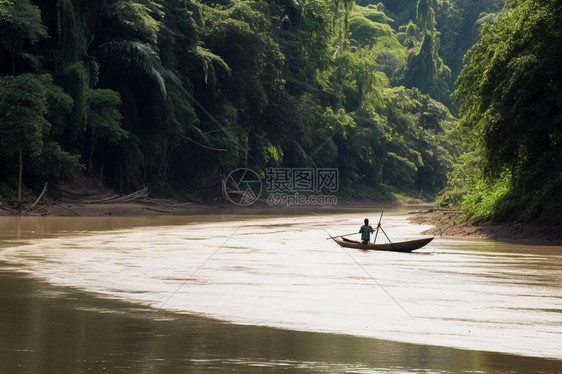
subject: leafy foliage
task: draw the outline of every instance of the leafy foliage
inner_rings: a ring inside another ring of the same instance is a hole
[[[16,74],[16,58],[20,60],[24,60],[28,58],[24,50],[25,43],[35,44],[42,38],[47,36],[46,28],[41,21],[40,9],[28,0],[7,1],[5,0],[0,2],[0,56],[3,60],[10,61],[10,70],[12,74]]]
[[[21,201],[23,161],[23,154],[32,157],[38,157],[43,151],[43,143],[44,135],[49,131],[50,125],[45,118],[48,108],[47,92],[50,87],[51,80],[46,77],[42,79],[31,74],[24,74],[16,76],[8,76],[0,78],[0,152],[7,155],[18,155],[18,201]]]
[[[44,117],[47,111],[47,92],[40,79],[30,74],[23,74],[18,76],[10,76],[2,77],[0,81],[0,150],[4,153],[12,154],[20,149],[24,149],[31,154],[40,154],[43,144],[43,134],[49,130],[50,125]]]
[[[475,138],[474,150],[481,157],[483,168],[482,177],[477,179],[475,188],[487,192],[487,199],[494,203],[489,212],[499,219],[518,219],[527,220],[559,214],[562,200],[562,190],[558,189],[561,173],[562,149],[561,114],[562,107],[560,54],[562,50],[562,33],[559,28],[562,6],[559,2],[546,0],[528,0],[524,1],[509,1],[504,12],[491,24],[483,25],[481,41],[472,48],[469,55],[470,63],[465,66],[459,78],[456,98],[461,102],[460,111],[462,125],[470,143]],[[482,186],[482,181],[490,181],[488,189]],[[468,189],[468,194],[474,194],[474,190]],[[499,184],[503,193],[498,193]]]
[[[270,167],[323,167],[340,169],[341,193],[356,197],[377,195],[387,197],[392,193],[431,197],[446,185],[446,176],[459,152],[451,134],[456,109],[449,99],[455,74],[448,66],[461,60],[464,53],[441,41],[445,35],[473,41],[473,27],[481,12],[495,13],[496,0],[470,2],[455,0],[385,1],[375,4],[335,0],[309,0],[302,2],[287,0],[229,0],[196,2],[191,0],[77,0],[37,1],[35,7],[29,0],[0,2],[0,22],[8,27],[21,27],[25,32],[2,39],[0,53],[15,62],[0,64],[0,73],[13,75],[35,70],[47,72],[51,83],[40,77],[43,106],[35,111],[44,123],[29,144],[38,147],[27,175],[30,186],[45,178],[64,176],[86,164],[88,172],[100,176],[119,191],[130,191],[146,185],[163,194],[203,198],[220,196],[221,180],[236,167],[247,166],[262,174]],[[2,143],[3,159],[13,164],[13,149]],[[35,56],[36,64],[26,63],[22,56]],[[0,125],[11,130],[6,118]],[[14,179],[11,175],[5,178],[7,186]],[[61,166],[56,170],[48,166],[52,163]],[[15,133],[5,139],[16,140]]]

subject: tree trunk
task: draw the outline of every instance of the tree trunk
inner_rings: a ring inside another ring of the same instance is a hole
[[[59,49],[60,47],[62,36],[61,37],[62,31],[61,11],[61,1],[59,0],[57,0],[56,4],[57,16],[57,27],[58,45]]]
[[[92,134],[92,138],[90,144],[89,156],[88,163],[88,171],[92,171],[93,169],[93,156],[97,138]]]
[[[20,203],[22,199],[22,174],[23,168],[22,147],[21,145],[18,149],[18,158],[19,162],[18,173],[18,196],[17,200],[19,204]]]

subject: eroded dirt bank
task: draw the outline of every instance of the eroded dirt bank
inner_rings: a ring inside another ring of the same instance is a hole
[[[542,244],[553,245],[562,245],[562,222],[558,221],[539,223],[522,224],[520,223],[494,223],[486,218],[478,218],[461,223],[457,223],[457,219],[461,216],[463,212],[458,210],[440,209],[429,209],[429,210],[410,212],[409,219],[412,223],[433,225],[434,227],[423,232],[424,234],[452,238],[467,238],[490,239],[513,242]]]

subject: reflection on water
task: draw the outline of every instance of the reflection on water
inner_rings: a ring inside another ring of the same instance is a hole
[[[496,372],[540,372],[553,373],[560,372],[560,361],[403,343],[342,335],[314,333],[230,324],[195,316],[176,314],[140,308],[136,305],[96,298],[72,290],[60,291],[26,276],[5,272],[0,274],[0,373],[221,373],[225,372],[258,373],[370,373],[435,372],[444,373],[477,372],[487,373]]]
[[[171,373],[176,372],[326,372],[451,372],[468,371],[561,372],[562,320],[561,288],[562,256],[559,247],[528,247],[489,242],[450,241],[437,239],[416,253],[408,254],[343,250],[325,236],[356,231],[365,213],[349,215],[298,216],[287,218],[217,216],[73,219],[69,220],[39,218],[30,225],[2,224],[0,252],[0,372],[36,373],[91,372]],[[393,241],[417,237],[423,227],[406,224],[404,216],[390,215],[384,219],[385,230]]]

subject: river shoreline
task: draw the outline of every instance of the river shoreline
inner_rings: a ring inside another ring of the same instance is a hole
[[[159,198],[143,197],[126,202],[118,201],[95,201],[91,199],[61,200],[48,199],[31,209],[18,209],[0,202],[0,216],[53,216],[66,217],[70,216],[83,217],[116,216],[143,216],[189,214],[237,211],[247,213],[255,212],[259,213],[271,211],[280,212],[309,211],[313,210],[322,211],[333,211],[339,209],[381,208],[406,206],[411,208],[428,206],[428,202],[411,201],[413,202],[366,200],[353,200],[349,201],[343,200],[330,205],[269,204],[265,201],[259,200],[248,206],[236,205],[227,201],[219,201],[202,203]]]
[[[48,195],[36,202],[28,202],[23,209],[16,209],[8,204],[0,202],[0,216],[46,216],[69,217],[93,217],[116,216],[129,217],[167,215],[187,215],[205,213],[223,213],[228,210],[260,213],[288,211],[293,214],[301,210],[310,211],[312,206],[271,205],[261,199],[246,207],[238,206],[226,201],[217,200],[213,202],[200,203],[150,197],[147,188],[128,195],[116,195],[103,188],[97,189],[88,188],[79,192],[61,191],[53,195]],[[435,226],[421,234],[450,238],[487,239],[520,243],[547,245],[562,245],[562,221],[530,224],[512,223],[494,223],[485,218],[479,218],[460,223],[456,223],[463,212],[458,210],[444,209],[428,209],[429,203],[421,200],[405,201],[353,200],[341,200],[332,205],[316,205],[312,207],[318,212],[342,209],[385,208],[407,207],[409,209],[418,209],[408,213],[408,220],[413,223]]]

